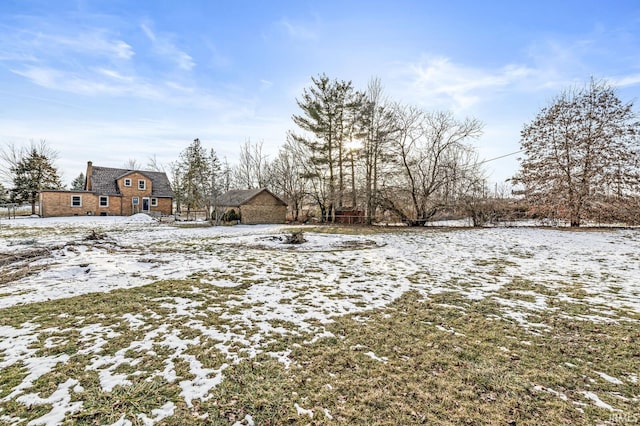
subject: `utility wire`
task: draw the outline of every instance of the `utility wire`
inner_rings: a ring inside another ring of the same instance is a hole
[[[476,163],[476,165],[480,165],[489,162],[504,158],[518,154],[524,151],[523,149],[510,153],[506,154],[496,157],[489,159],[484,160],[478,163]]]

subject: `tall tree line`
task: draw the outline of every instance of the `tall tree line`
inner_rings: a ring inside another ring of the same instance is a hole
[[[407,223],[418,224],[427,220],[440,210],[449,207],[467,194],[472,186],[470,182],[483,181],[475,152],[470,141],[481,135],[483,126],[477,119],[458,119],[448,112],[431,111],[390,101],[383,93],[383,88],[379,79],[372,79],[365,91],[355,89],[352,82],[332,79],[324,75],[312,77],[310,87],[304,89],[297,103],[301,112],[291,117],[298,129],[290,131],[281,155],[296,159],[296,178],[304,181],[300,188],[317,206],[322,221],[333,221],[337,212],[344,208],[364,211],[367,223],[372,223],[381,212],[391,212]],[[282,178],[273,180],[282,182]]]

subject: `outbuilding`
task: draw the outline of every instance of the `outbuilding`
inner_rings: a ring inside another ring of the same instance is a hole
[[[233,209],[240,217],[240,223],[245,224],[261,224],[286,223],[287,204],[280,198],[265,188],[248,190],[231,190],[217,198],[216,206],[226,213]]]

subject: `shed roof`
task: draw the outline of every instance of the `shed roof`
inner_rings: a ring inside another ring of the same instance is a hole
[[[241,190],[231,190],[217,198],[217,205],[228,207],[238,207],[247,203],[260,194],[264,192],[268,193],[270,195],[283,205],[288,205],[283,200],[265,188],[257,188],[259,189]]]
[[[93,166],[90,178],[93,191],[103,195],[121,195],[117,184],[117,180],[122,177],[135,172],[142,174],[150,179],[152,183],[152,196],[157,197],[173,197],[174,195],[168,178],[164,172],[130,170],[124,169],[95,166]]]

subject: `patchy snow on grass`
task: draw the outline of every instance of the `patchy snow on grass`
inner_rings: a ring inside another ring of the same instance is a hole
[[[0,256],[37,248],[49,250],[51,254],[32,260],[28,274],[0,286],[0,308],[138,286],[171,279],[192,279],[199,284],[183,294],[152,299],[164,317],[152,312],[128,312],[119,317],[122,327],[83,322],[77,327],[79,355],[89,355],[88,371],[95,371],[105,393],[132,383],[131,367],[139,370],[144,356],[155,358],[164,352],[159,369],[149,372],[148,381],[158,376],[173,384],[177,381],[187,407],[210,398],[211,390],[223,381],[227,367],[263,352],[273,338],[311,333],[304,345],[335,336],[324,328],[339,315],[358,314],[387,305],[411,289],[424,296],[453,291],[469,301],[489,299],[499,304],[501,315],[494,318],[512,322],[534,333],[550,333],[553,328],[532,319],[545,313],[593,323],[619,320],[623,311],[640,312],[640,240],[638,230],[583,232],[521,228],[464,229],[453,231],[431,229],[352,235],[304,232],[306,242],[299,245],[283,244],[286,228],[280,225],[182,228],[162,224],[142,214],[127,218],[89,217],[14,220],[0,227]],[[65,417],[83,404],[68,398],[78,381],[73,378],[57,384],[58,388],[48,399],[26,393],[36,380],[70,358],[68,354],[41,356],[33,347],[45,333],[35,321],[16,327],[0,326],[0,369],[21,363],[28,373],[1,401],[42,402],[57,407],[44,419]],[[207,339],[224,361],[211,367],[189,351]],[[176,406],[166,404],[136,418],[141,423],[152,424],[172,415]],[[550,301],[572,302],[593,306],[590,314],[557,312]],[[137,337],[110,354],[103,353],[106,345],[129,330]],[[289,368],[291,348],[266,353]],[[54,333],[42,339],[45,348],[53,349],[66,343]],[[600,408],[613,409],[590,391],[583,394]],[[631,383],[637,383],[637,373],[611,372]],[[212,324],[201,319],[203,312],[214,313],[221,323]],[[595,371],[603,380],[616,385],[624,383],[618,378]],[[176,363],[188,366],[188,380],[176,374]],[[93,229],[105,234],[104,240],[86,240]],[[217,290],[236,288],[228,297],[214,297]],[[515,279],[531,289],[508,290]],[[541,386],[537,389],[565,399],[566,395]],[[378,362],[388,362],[371,351],[363,354]],[[464,337],[453,329],[435,325],[438,330]],[[297,415],[314,415],[296,403]],[[124,416],[116,424],[132,424]],[[3,266],[2,273],[11,272],[11,264]],[[253,424],[249,415],[240,424]]]
[[[225,363],[218,369],[208,369],[203,367],[201,362],[194,356],[184,354],[181,358],[189,363],[191,373],[197,377],[195,379],[179,381],[179,385],[182,390],[180,394],[184,399],[188,407],[193,407],[193,400],[198,399],[205,401],[210,399],[209,391],[222,382],[223,376],[222,372],[230,365]]]
[[[158,422],[166,418],[173,416],[175,408],[175,404],[172,402],[168,402],[159,408],[152,410],[152,414],[153,418],[149,418],[145,413],[138,414],[138,418],[142,421],[145,426],[152,426]]]
[[[536,391],[540,391],[549,393],[558,397],[564,401],[568,401],[568,398],[564,393],[556,391],[556,390],[542,386],[538,385],[536,385],[532,388]]]
[[[380,362],[385,363],[389,360],[388,359],[387,357],[378,357],[374,352],[370,351],[363,354],[365,355],[376,361]]]
[[[582,394],[587,398],[593,401],[597,407],[605,409],[611,411],[617,411],[610,405],[602,401],[595,393],[588,391],[583,391]]]
[[[23,367],[27,372],[26,376],[19,385],[14,388],[13,391],[0,400],[1,401],[7,401],[13,399],[22,394],[27,389],[31,387],[36,380],[53,370],[55,366],[61,363],[65,363],[70,357],[66,354],[61,354],[53,356],[37,356],[37,349],[32,348],[38,338],[38,334],[27,334],[34,331],[35,325],[30,323],[26,323],[19,329],[12,327],[0,327],[0,354],[4,355],[0,362],[0,369],[8,367],[21,362]]]
[[[618,385],[622,385],[623,383],[621,380],[614,377],[608,375],[602,372],[595,371],[595,373],[599,375],[601,378],[610,383]]]
[[[312,410],[303,408],[297,403],[295,403],[294,406],[297,412],[298,416],[309,416],[309,418],[313,419],[314,414]]]
[[[52,407],[50,412],[40,417],[29,422],[28,425],[41,425],[54,426],[63,422],[67,413],[73,413],[79,410],[84,405],[82,401],[71,402],[70,388],[77,386],[78,382],[74,379],[69,379],[58,386],[56,390],[48,398],[43,398],[35,394],[27,394],[19,396],[16,400],[28,406],[51,405]]]
[[[233,426],[253,426],[256,424],[255,423],[251,415],[247,414],[241,421],[238,421],[233,424]]]

